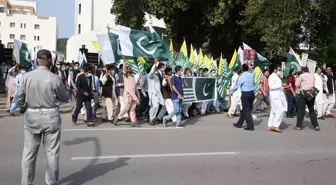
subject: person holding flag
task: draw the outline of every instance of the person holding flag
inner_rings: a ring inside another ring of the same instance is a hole
[[[124,97],[123,97],[125,105],[125,108],[121,110],[114,122],[115,125],[118,126],[118,121],[123,118],[125,114],[129,112],[129,114],[131,122],[131,127],[140,127],[137,122],[136,118],[136,114],[135,110],[136,106],[140,104],[139,98],[140,98],[139,92],[137,90],[136,86],[136,82],[133,76],[132,77],[133,70],[132,72],[132,67],[128,66],[126,66],[126,61],[124,57],[123,58],[123,66],[124,66],[123,70],[124,90]]]

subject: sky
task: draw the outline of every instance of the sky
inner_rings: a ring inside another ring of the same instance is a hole
[[[68,38],[72,36],[74,32],[74,22],[75,0],[25,0],[28,1],[33,1],[37,3],[37,15],[40,16],[44,16],[55,17],[57,18],[58,30],[58,38]]]

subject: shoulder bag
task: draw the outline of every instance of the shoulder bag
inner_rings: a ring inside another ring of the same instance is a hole
[[[305,98],[309,101],[310,101],[316,97],[319,92],[319,90],[315,87],[310,88],[312,89],[306,90],[301,90],[302,94],[304,97]]]

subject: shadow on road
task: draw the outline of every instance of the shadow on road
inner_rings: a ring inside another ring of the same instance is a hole
[[[96,164],[84,167],[81,171],[71,174],[71,175],[60,180],[60,184],[75,185],[82,185],[88,182],[106,174],[113,170],[120,168],[127,165],[126,161],[127,161],[131,158],[119,158],[115,161],[104,163]]]
[[[126,161],[127,161],[131,158],[120,158],[115,161],[104,163],[96,164],[98,160],[99,159],[94,159],[89,162],[82,170],[74,173],[60,180],[60,184],[75,185],[81,185],[92,180],[96,178],[104,175],[110,172],[111,171],[127,165]],[[93,142],[95,154],[93,155],[96,157],[101,155],[101,150],[100,141],[98,138],[94,137],[90,137],[86,138],[77,138],[73,140],[68,141],[64,141],[63,144],[67,146],[76,145],[88,142]]]

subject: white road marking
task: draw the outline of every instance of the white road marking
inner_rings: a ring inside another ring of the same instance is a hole
[[[129,155],[103,156],[98,156],[80,157],[72,157],[71,160],[90,160],[105,159],[109,159],[128,158],[149,158],[168,157],[179,157],[198,156],[210,156],[229,155],[236,155],[242,153],[240,152],[214,152],[210,153],[185,153],[167,154],[153,154],[135,155]]]
[[[150,127],[146,128],[142,127],[144,128],[89,128],[85,129],[87,128],[79,129],[64,129],[64,131],[116,131],[133,130],[169,130],[176,129],[181,130],[181,128],[171,127],[166,128],[164,127]]]

